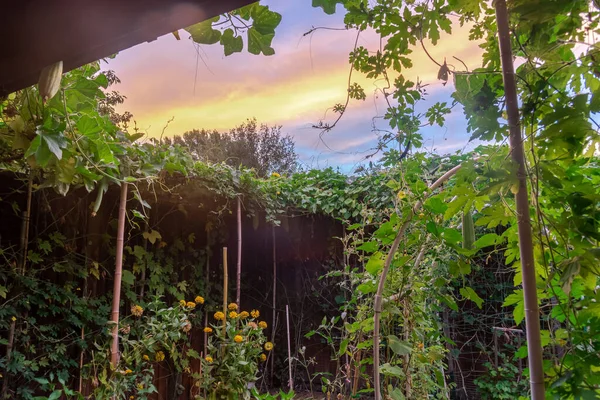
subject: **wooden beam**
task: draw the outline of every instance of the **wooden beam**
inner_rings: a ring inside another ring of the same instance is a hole
[[[0,97],[35,84],[43,67],[58,61],[63,61],[65,72],[89,63],[112,55],[143,42],[152,41],[161,36],[249,4],[253,0],[228,0],[222,1],[200,0],[175,0],[171,1],[155,0],[59,0],[53,1],[31,0],[13,1],[3,9],[3,22],[0,26],[0,37],[11,38],[3,42],[2,57],[0,61]],[[157,54],[157,60],[162,56]]]

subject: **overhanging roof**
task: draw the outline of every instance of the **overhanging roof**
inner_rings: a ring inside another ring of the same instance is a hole
[[[65,72],[113,54],[143,42],[154,40],[163,35],[249,4],[256,0],[78,0],[15,0],[3,5],[0,35],[3,39],[0,60],[0,97],[37,83],[41,69],[62,59]]]

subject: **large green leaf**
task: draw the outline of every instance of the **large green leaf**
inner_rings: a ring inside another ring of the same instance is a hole
[[[221,37],[221,31],[214,29],[212,25],[215,22],[219,21],[220,17],[217,16],[186,28],[184,29],[189,32],[194,42],[201,44],[209,44],[207,45],[218,43]]]
[[[220,42],[224,48],[225,57],[237,52],[241,52],[243,48],[243,39],[239,36],[235,37],[232,29],[226,29],[223,33],[220,39]]]
[[[267,56],[275,54],[275,50],[270,46],[274,36],[274,33],[268,34],[262,34],[252,26],[248,31],[248,51],[252,54],[258,55],[262,53]]]
[[[410,354],[412,350],[412,348],[410,344],[401,340],[395,335],[390,335],[387,337],[388,341],[388,345],[396,355],[402,356]]]

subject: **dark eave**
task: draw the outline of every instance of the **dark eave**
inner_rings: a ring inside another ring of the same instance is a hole
[[[62,60],[65,72],[83,65],[109,56],[140,43],[154,40],[163,35],[249,4],[252,0],[118,0],[17,0],[4,3],[0,35],[2,42],[0,56],[0,97],[37,83],[40,71],[46,66]]]

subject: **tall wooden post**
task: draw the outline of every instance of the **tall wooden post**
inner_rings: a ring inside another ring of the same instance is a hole
[[[242,205],[240,195],[237,198],[237,270],[236,293],[236,302],[239,311],[241,308],[240,302],[241,292],[241,273],[242,251],[242,224],[241,211]]]
[[[114,369],[117,365],[119,356],[119,339],[118,335],[119,331],[119,312],[122,274],[124,239],[124,231],[126,215],[126,207],[128,187],[128,183],[124,182],[121,185],[119,209],[116,246],[115,263],[115,269],[113,287],[113,295],[111,321],[113,324],[112,332],[111,355],[111,364]]]
[[[531,224],[530,219],[525,158],[522,141],[516,84],[507,9],[505,0],[495,0],[495,6],[498,30],[498,35],[509,129],[509,139],[512,159],[518,167],[517,175],[519,184],[515,197],[518,227],[519,245],[523,287],[528,358],[530,373],[531,400],[543,400],[545,396],[543,361],[540,331],[540,320],[537,295]]]

